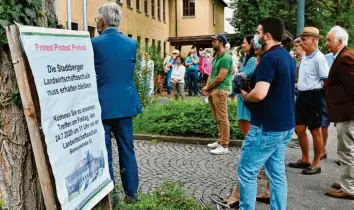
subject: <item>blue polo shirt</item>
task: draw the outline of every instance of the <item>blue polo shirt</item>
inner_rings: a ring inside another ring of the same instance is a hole
[[[291,56],[289,54],[284,48],[277,44],[264,54],[260,62],[256,67],[254,75],[255,83],[262,81],[265,82],[270,83],[270,87],[267,95],[263,101],[254,104],[250,106],[251,116],[251,124],[257,126],[263,126],[263,130],[267,132],[276,131],[284,131],[292,129],[295,127],[295,104],[294,100],[295,90],[295,71],[296,67]]]

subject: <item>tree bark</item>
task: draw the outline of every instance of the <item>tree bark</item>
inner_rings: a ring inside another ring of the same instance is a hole
[[[20,101],[20,97],[18,93],[18,88],[11,58],[8,46],[4,45],[0,47],[0,167],[0,200],[3,200],[7,209],[12,210],[40,210],[45,209],[45,207],[34,158],[26,122],[22,106],[16,102]],[[40,25],[45,27],[50,26],[49,21],[55,21],[55,7],[54,0],[42,0],[42,9],[46,12],[46,16],[41,18]]]
[[[32,151],[26,123],[21,105],[17,105],[13,102],[20,96],[16,94],[17,86],[15,74],[8,48],[4,45],[0,51],[0,81],[0,99],[1,103],[0,114],[1,119],[0,132],[0,162],[1,166],[0,173],[1,174],[0,183],[1,196],[5,203],[6,207],[12,210],[23,209],[45,209],[41,189],[39,184],[37,172]]]

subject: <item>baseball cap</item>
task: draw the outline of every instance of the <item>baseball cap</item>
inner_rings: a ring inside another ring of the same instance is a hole
[[[225,46],[228,42],[228,41],[225,35],[221,34],[217,34],[217,35],[211,37],[214,39],[220,40],[219,41],[224,43]]]

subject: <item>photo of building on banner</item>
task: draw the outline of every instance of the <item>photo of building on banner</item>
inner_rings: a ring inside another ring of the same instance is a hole
[[[57,195],[63,209],[67,210],[86,209],[91,209],[113,189],[113,182],[110,177],[108,166],[108,161],[104,135],[104,130],[101,120],[101,110],[97,92],[96,75],[94,67],[94,57],[89,32],[82,32],[23,26],[19,26],[20,38],[31,67],[38,93],[41,110],[41,123],[47,147],[47,151],[55,179]]]

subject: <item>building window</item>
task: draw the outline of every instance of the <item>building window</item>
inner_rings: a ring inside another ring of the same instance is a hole
[[[163,0],[163,21],[166,22],[166,0]]]
[[[71,23],[71,30],[78,31],[78,23],[72,22]]]
[[[127,0],[127,7],[132,7],[132,0]]]
[[[137,42],[139,48],[141,44],[141,37],[139,36],[137,36]]]
[[[213,24],[216,25],[216,5],[217,4],[213,3]]]
[[[161,41],[158,41],[158,45],[157,48],[160,54],[161,52]]]
[[[129,39],[130,38],[133,38],[133,35],[132,34],[128,34]]]
[[[88,30],[91,38],[94,38],[95,37],[96,27],[90,26],[88,26]]]
[[[157,14],[158,20],[161,20],[161,13],[160,15],[161,11],[161,0],[157,0]]]
[[[145,38],[145,50],[147,50],[149,45],[149,38]]]
[[[141,11],[140,4],[140,0],[136,0],[136,9],[139,11]]]
[[[167,56],[166,51],[166,42],[164,42],[163,45],[163,53],[164,55],[163,54],[164,57]]]
[[[155,17],[155,3],[154,5],[155,1],[156,0],[151,0],[151,13],[152,17]]]
[[[155,41],[156,43],[155,39],[152,39],[152,46],[156,47],[155,46]]]
[[[148,0],[144,0],[144,11],[147,16],[148,14]]]
[[[195,0],[183,0],[183,16],[195,16]]]

